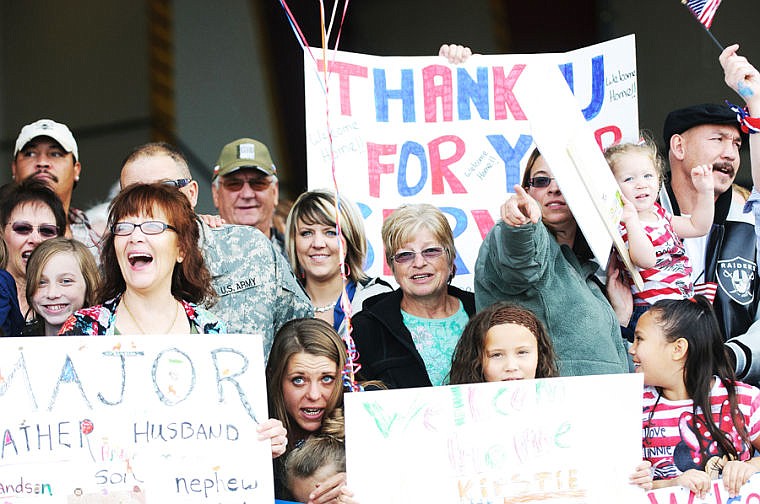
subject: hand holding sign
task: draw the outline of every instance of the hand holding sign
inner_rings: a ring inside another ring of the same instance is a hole
[[[454,44],[443,44],[439,50],[439,56],[447,58],[449,64],[458,64],[466,62],[473,54],[470,48],[465,46]]]
[[[758,471],[757,467],[750,462],[734,461],[728,461],[723,468],[722,473],[722,478],[725,489],[728,491],[730,499],[740,494],[741,487],[750,479],[750,477]]]
[[[670,481],[674,484],[686,488],[695,494],[698,499],[703,499],[710,490],[711,481],[709,475],[704,471],[694,469],[690,469]]]
[[[515,194],[508,199],[501,207],[501,216],[505,223],[514,227],[523,225],[531,222],[535,224],[542,218],[541,210],[537,202],[519,185],[514,185]]]

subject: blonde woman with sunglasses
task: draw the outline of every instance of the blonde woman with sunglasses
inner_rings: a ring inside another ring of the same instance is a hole
[[[28,259],[34,249],[43,241],[63,235],[66,228],[66,219],[62,203],[56,194],[43,183],[35,179],[27,179],[19,184],[13,183],[3,186],[0,190],[0,223],[2,227],[2,236],[8,251],[6,268],[16,283],[18,303],[22,314],[26,314],[30,309],[26,299],[26,267]]]
[[[390,388],[405,388],[446,384],[453,352],[465,326],[475,311],[474,295],[450,285],[456,271],[455,261],[456,255],[452,230],[446,217],[437,207],[427,204],[402,205],[384,221],[381,232],[387,261],[400,288],[395,291],[375,296],[365,300],[362,311],[354,318],[354,337],[361,365],[360,378],[364,380],[380,380]]]

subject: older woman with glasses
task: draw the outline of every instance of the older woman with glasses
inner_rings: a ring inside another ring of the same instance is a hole
[[[16,282],[18,304],[22,315],[29,311],[26,295],[26,267],[28,259],[33,250],[43,241],[63,235],[66,228],[66,216],[61,202],[57,195],[41,181],[34,179],[28,179],[18,184],[13,183],[5,185],[0,191],[0,221],[2,225],[2,236],[7,246],[7,270]]]
[[[380,380],[391,389],[445,384],[455,346],[469,318],[475,312],[474,295],[449,285],[456,271],[454,262],[456,255],[452,230],[445,215],[434,206],[428,204],[402,205],[383,222],[382,235],[387,261],[399,286],[396,291],[371,297],[364,302],[363,309],[354,319],[354,336],[361,366],[360,377],[364,380]]]
[[[538,150],[534,150],[528,161],[522,184],[514,188],[516,193],[501,206],[501,219],[489,233],[481,246],[475,269],[475,293],[477,306],[482,309],[498,301],[510,301],[531,310],[545,325],[555,349],[560,375],[565,376],[596,374],[621,373],[629,370],[619,324],[627,325],[632,309],[632,302],[628,287],[618,280],[619,271],[612,265],[608,274],[607,299],[602,285],[595,275],[598,267],[570,209],[554,178],[550,168]]]
[[[226,332],[225,324],[198,304],[214,299],[210,276],[198,247],[199,231],[194,212],[187,197],[173,187],[160,183],[146,185],[136,184],[125,188],[113,201],[110,208],[108,224],[109,233],[105,237],[101,254],[103,281],[98,297],[101,304],[78,311],[63,324],[61,335],[122,334],[221,333]]]

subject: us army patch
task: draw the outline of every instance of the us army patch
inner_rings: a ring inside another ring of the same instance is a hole
[[[726,294],[734,301],[742,305],[747,305],[753,302],[754,295],[752,287],[756,274],[756,264],[739,257],[732,258],[734,259],[718,261],[717,272],[717,278],[720,288]]]
[[[255,276],[250,278],[244,279],[234,282],[228,283],[224,285],[219,285],[215,284],[214,287],[217,293],[220,297],[225,296],[246,290],[257,286],[257,282]]]

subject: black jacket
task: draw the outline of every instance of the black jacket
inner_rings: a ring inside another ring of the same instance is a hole
[[[750,223],[728,219],[732,204],[737,205],[732,200],[733,189],[720,194],[716,201],[714,219],[705,250],[705,281],[718,283],[714,305],[715,311],[725,340],[744,334],[755,319],[760,298],[760,280],[758,276],[756,260],[756,242],[754,226]],[[675,216],[681,214],[670,185],[666,185]]]
[[[359,373],[359,380],[380,380],[391,389],[428,386],[432,386],[423,361],[413,342],[411,334],[403,322],[400,305],[403,294],[401,289],[374,296],[364,301],[363,309],[353,318],[353,336],[359,355],[358,359],[361,366]],[[448,293],[461,301],[466,312],[471,317],[475,312],[474,294],[449,285]]]

